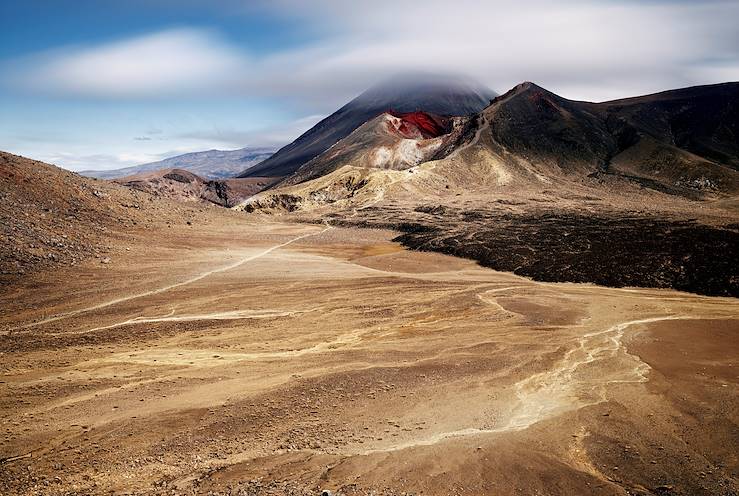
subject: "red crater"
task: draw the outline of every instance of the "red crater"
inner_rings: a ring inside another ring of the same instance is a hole
[[[430,114],[422,111],[418,111],[407,113],[399,113],[391,110],[386,113],[402,120],[397,129],[405,138],[418,138],[419,133],[423,139],[435,138],[450,132],[451,122],[449,118]]]

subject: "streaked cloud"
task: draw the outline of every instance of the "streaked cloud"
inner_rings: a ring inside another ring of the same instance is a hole
[[[89,154],[85,155],[65,152],[45,153],[38,154],[35,158],[72,170],[78,171],[87,170],[108,170],[122,168],[161,160],[165,158],[188,152],[198,150],[187,149],[183,150],[179,149],[175,149],[160,153],[131,153],[127,152],[115,154]]]
[[[178,29],[165,31],[92,47],[68,47],[26,57],[11,64],[10,81],[18,90],[56,96],[111,99],[122,98],[176,98],[189,95],[210,95],[225,88],[240,78],[247,63],[244,53],[230,46],[210,30]]]
[[[311,24],[327,33],[324,39],[305,46],[263,56],[254,55],[247,46],[234,46],[208,30],[185,29],[171,30],[93,47],[71,47],[29,57],[16,66],[15,87],[36,92],[94,98],[155,98],[244,96],[277,99],[307,110],[327,112],[381,78],[398,71],[417,69],[464,72],[502,92],[522,80],[532,80],[572,98],[600,100],[694,84],[739,79],[739,35],[734,23],[739,16],[739,3],[722,1],[688,2],[529,1],[525,5],[509,0],[483,2],[467,0],[422,2],[395,0],[365,2],[276,0],[249,6],[248,15],[257,15],[261,10]]]
[[[571,98],[601,100],[690,85],[739,79],[739,30],[735,27],[739,13],[739,2],[716,1],[690,2],[661,1],[643,2],[566,0],[555,2],[540,0],[527,1],[495,0],[484,2],[471,0],[443,1],[376,0],[371,2],[272,0],[261,7],[283,14],[302,18],[305,22],[322,24],[334,37],[321,44],[277,56],[270,62],[276,66],[293,67],[293,75],[277,84],[312,87],[318,99],[339,93],[357,81],[363,83],[382,74],[411,68],[449,70],[470,74],[499,91],[505,91],[520,81],[531,80]]]
[[[214,128],[210,130],[197,130],[176,135],[175,139],[200,140],[207,142],[217,142],[236,147],[248,146],[261,147],[280,147],[290,142],[324,118],[325,114],[313,114],[281,125],[255,130],[240,130],[229,128]]]

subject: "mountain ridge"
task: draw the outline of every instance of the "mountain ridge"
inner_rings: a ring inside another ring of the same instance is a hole
[[[492,100],[480,113],[458,119],[454,139],[444,138],[439,153],[422,153],[416,160],[402,161],[391,167],[397,170],[457,155],[456,171],[449,165],[438,168],[436,173],[458,178],[469,176],[469,186],[474,188],[483,178],[472,179],[469,172],[490,159],[496,164],[489,172],[498,175],[500,184],[536,185],[553,181],[560,182],[564,192],[574,182],[586,181],[596,185],[608,177],[614,177],[665,193],[697,199],[702,197],[731,194],[739,191],[739,175],[734,164],[739,156],[739,149],[733,139],[735,129],[739,128],[739,84],[732,83],[679,89],[614,102],[594,103],[566,99],[532,82],[524,82]],[[273,187],[277,188],[309,181],[347,165],[373,168],[378,154],[388,153],[389,135],[380,139],[381,127],[368,125],[381,117],[374,117]],[[694,138],[699,137],[706,152],[703,156],[691,140],[677,140],[671,133],[675,129]],[[426,146],[423,134],[405,137],[407,150],[415,137],[418,150]],[[689,112],[697,124],[682,123],[682,112]],[[722,161],[717,159],[722,153],[728,157]],[[717,107],[726,110],[720,113],[713,110]]]
[[[166,158],[162,160],[113,170],[88,170],[79,172],[80,175],[102,179],[115,179],[136,174],[150,172],[157,170],[176,168],[187,170],[207,179],[212,179],[232,177],[250,167],[256,165],[270,156],[274,153],[274,148],[264,147],[246,147],[234,150],[225,150],[213,149],[187,153]]]

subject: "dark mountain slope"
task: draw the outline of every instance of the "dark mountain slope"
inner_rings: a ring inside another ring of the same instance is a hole
[[[648,135],[665,144],[669,144],[712,161],[739,169],[739,82],[700,86],[663,92],[651,95],[625,99],[591,105],[591,107],[605,113],[608,117],[621,119],[628,123],[644,135]]]
[[[532,83],[523,83],[495,100],[481,113],[480,126],[489,126],[490,145],[496,152],[510,154],[534,164],[553,175],[562,174],[581,177],[590,175],[617,174],[651,188],[674,194],[689,196],[701,193],[733,193],[739,190],[739,176],[735,170],[739,161],[739,145],[736,138],[739,127],[739,83],[689,88],[612,102],[594,103],[567,100]]]
[[[483,111],[484,123],[489,126],[492,138],[508,152],[518,154],[530,161],[542,161],[554,164],[567,171],[576,171],[579,167],[592,168],[604,167],[608,161],[619,150],[619,133],[611,130],[600,114],[582,103],[565,99],[532,83],[527,82],[517,86],[504,95],[495,99],[492,105]]]

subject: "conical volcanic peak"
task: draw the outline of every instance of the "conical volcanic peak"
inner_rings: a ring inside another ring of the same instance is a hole
[[[462,76],[441,75],[421,73],[410,73],[395,76],[373,86],[329,116],[321,121],[290,144],[284,147],[267,160],[243,173],[240,177],[259,176],[286,176],[293,173],[304,164],[311,160],[348,135],[364,123],[389,109],[400,114],[421,111],[446,116],[462,116],[476,113],[485,108],[496,93],[482,85]]]

